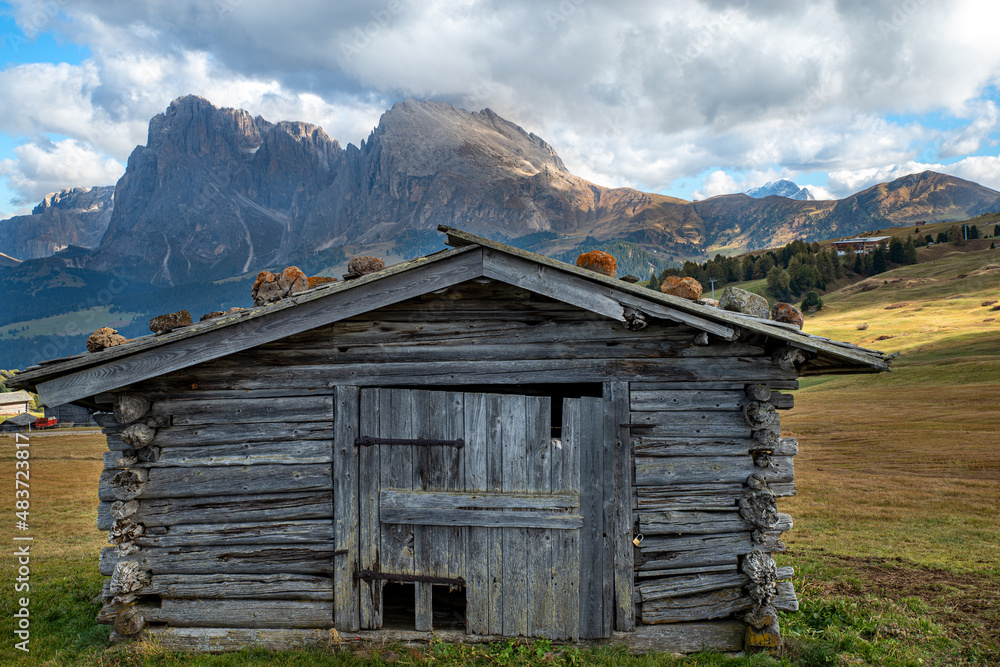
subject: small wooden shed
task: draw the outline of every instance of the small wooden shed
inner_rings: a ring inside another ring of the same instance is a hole
[[[876,372],[889,369],[883,354],[803,333],[796,328],[679,299],[449,228],[444,228],[451,249],[266,305],[98,352],[45,363],[16,376],[20,386],[36,390],[45,404],[77,403],[98,411],[109,446],[100,483],[99,529],[111,531],[99,568],[107,577],[99,622],[112,623],[119,634],[153,636],[170,647],[221,650],[250,643],[284,647],[307,641],[443,636],[479,640],[495,636],[624,641],[639,650],[736,650],[778,642],[776,611],[797,608],[790,568],[777,568],[772,558],[792,518],[777,511],[776,497],[793,495],[796,441],[781,437],[776,409],[790,408],[800,374]]]

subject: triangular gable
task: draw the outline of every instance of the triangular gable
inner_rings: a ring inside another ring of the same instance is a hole
[[[57,405],[79,400],[352,317],[480,277],[505,282],[624,323],[630,311],[650,317],[684,323],[730,341],[739,337],[742,328],[782,340],[822,358],[821,366],[836,372],[875,372],[888,369],[888,364],[880,353],[812,336],[778,324],[702,305],[657,292],[451,228],[441,227],[450,244],[460,247],[402,263],[357,279],[323,286],[275,303],[205,321],[159,336],[148,336],[101,352],[84,354],[33,368],[17,376],[16,386],[36,388],[44,404]]]

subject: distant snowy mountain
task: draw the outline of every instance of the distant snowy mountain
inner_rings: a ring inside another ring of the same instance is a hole
[[[780,180],[769,182],[762,186],[748,190],[745,194],[756,199],[761,199],[770,196],[779,196],[800,201],[810,201],[815,199],[811,193],[805,188],[801,188],[791,181],[786,179],[780,179]]]

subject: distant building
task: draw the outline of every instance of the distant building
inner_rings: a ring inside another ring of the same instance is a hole
[[[72,404],[65,404],[50,408],[46,406],[44,413],[46,418],[53,418],[57,419],[60,425],[64,425],[73,424],[79,426],[87,425],[96,426],[96,422],[93,418],[91,413],[87,408]]]
[[[28,412],[32,399],[28,392],[21,390],[16,392],[0,393],[0,415],[16,415]]]
[[[853,249],[856,254],[866,254],[871,252],[881,244],[888,244],[889,236],[876,236],[874,237],[856,237],[833,242],[832,244],[835,250],[840,254],[846,253],[849,249]]]
[[[5,420],[0,426],[0,432],[13,432],[30,431],[30,427],[35,418],[27,413],[23,413]]]

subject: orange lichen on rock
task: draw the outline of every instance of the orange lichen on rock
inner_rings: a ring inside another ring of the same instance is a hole
[[[771,319],[778,322],[796,325],[801,329],[804,322],[802,311],[792,304],[781,302],[776,302],[771,309]]]
[[[129,342],[126,338],[118,334],[117,330],[107,327],[102,327],[94,332],[85,343],[89,352],[97,352],[108,348],[113,347]]]
[[[285,292],[285,296],[290,296],[308,289],[308,278],[302,270],[295,266],[286,267],[277,277],[277,283]]]
[[[259,306],[282,299],[306,290],[309,286],[309,278],[297,267],[291,266],[286,268],[277,275],[265,270],[259,273],[252,288],[251,293],[255,306]]]
[[[192,324],[192,318],[190,314],[187,310],[181,310],[174,313],[166,314],[154,317],[149,322],[149,328],[155,334],[166,333]]]
[[[312,289],[319,286],[339,281],[336,277],[313,276],[308,278],[308,288]]]
[[[616,277],[617,273],[617,263],[614,257],[608,253],[601,251],[592,251],[579,255],[576,261],[576,266],[612,277]]]
[[[698,301],[701,297],[703,289],[701,284],[696,279],[691,277],[667,276],[661,284],[660,289],[662,293],[688,299],[694,301]]]
[[[349,261],[348,266],[348,273],[361,276],[376,272],[385,269],[385,263],[382,258],[370,256],[356,256]]]

